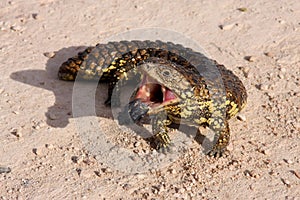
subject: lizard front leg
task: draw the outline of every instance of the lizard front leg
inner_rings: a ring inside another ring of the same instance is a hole
[[[214,138],[214,140],[216,143],[208,153],[209,156],[218,157],[222,156],[229,142],[230,134],[229,125],[227,121],[228,120],[220,120],[215,119],[210,123],[209,128],[215,133]]]
[[[171,141],[169,135],[168,136],[169,129],[167,126],[171,124],[172,122],[169,120],[165,111],[161,111],[163,112],[160,112],[154,116],[153,115],[152,122],[152,128],[155,140],[157,143],[157,147],[156,147],[159,151],[164,152],[169,151],[169,147],[171,143]]]

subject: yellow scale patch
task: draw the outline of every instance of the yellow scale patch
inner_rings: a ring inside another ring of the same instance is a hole
[[[200,119],[195,119],[194,121],[198,124],[202,124],[207,122],[207,119],[203,117],[200,117]]]
[[[228,112],[230,116],[233,116],[237,114],[239,110],[238,111],[237,104],[235,102],[231,102],[230,104],[232,107],[229,112]]]

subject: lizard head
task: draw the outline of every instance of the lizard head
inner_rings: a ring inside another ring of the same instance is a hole
[[[141,83],[138,89],[136,94],[135,99],[139,99],[153,108],[165,106],[175,104],[183,100],[184,101],[186,96],[185,92],[190,92],[192,97],[192,88],[190,84],[186,78],[175,68],[179,67],[175,64],[168,61],[156,58],[152,58],[147,60],[138,66],[138,69],[141,73],[143,78]]]

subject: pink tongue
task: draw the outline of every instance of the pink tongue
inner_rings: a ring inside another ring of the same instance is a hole
[[[176,99],[176,95],[175,97],[174,93],[167,89],[165,92],[165,100],[163,101],[167,101],[171,100]]]

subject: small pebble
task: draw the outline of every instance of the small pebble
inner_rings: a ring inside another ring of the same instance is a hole
[[[94,171],[95,175],[99,177],[101,176],[101,175],[100,171]]]
[[[54,145],[50,144],[45,144],[45,147],[49,149],[53,149],[54,147]]]
[[[35,148],[33,148],[32,151],[35,155],[41,155],[42,153],[41,149]]]
[[[289,181],[285,179],[281,178],[282,182],[289,188],[291,187],[291,185]]]
[[[37,123],[37,127],[38,126],[41,128],[45,127],[47,125],[43,122],[41,121]]]
[[[107,173],[111,173],[113,171],[109,168],[102,168],[102,172]]]
[[[275,174],[274,170],[273,169],[269,172],[269,176],[270,174],[271,176]]]
[[[45,52],[44,55],[45,56],[49,58],[52,58],[56,55],[55,52]]]
[[[31,127],[37,130],[41,129],[40,128],[37,124],[35,125],[34,125]]]
[[[268,155],[270,153],[269,150],[260,148],[256,150],[259,151],[257,152],[264,154],[264,155]]]
[[[281,79],[284,79],[285,76],[281,73],[279,75],[278,73],[278,77]]]
[[[153,194],[158,194],[160,192],[158,190],[154,188],[155,189],[152,189]]]
[[[76,168],[76,173],[77,171],[78,176],[80,176],[82,172],[82,169],[78,168]]]
[[[269,89],[269,85],[263,84],[262,83],[259,87],[259,89],[263,91],[267,91]]]
[[[71,159],[74,163],[79,163],[79,157],[77,156],[72,156]]]
[[[263,53],[268,57],[274,58],[274,53],[270,52],[265,52],[267,53]]]
[[[182,194],[185,193],[185,189],[183,188],[181,188],[177,190],[177,194],[178,193]]]
[[[270,155],[271,151],[268,149],[264,149],[262,153],[265,155]]]
[[[17,111],[13,111],[14,114],[18,115],[20,113]]]
[[[223,30],[229,30],[233,28],[233,27],[237,25],[234,23],[230,24],[222,25],[218,26]]]
[[[175,169],[171,169],[168,171],[172,174],[176,174],[177,173]]]
[[[245,56],[244,59],[250,62],[253,62],[257,60],[257,58],[253,56]]]
[[[11,168],[3,166],[0,166],[0,174],[5,173],[10,173],[11,172]]]
[[[8,29],[6,27],[0,26],[0,30],[2,31],[6,31]]]
[[[246,116],[242,114],[238,114],[237,117],[238,120],[242,121],[246,121]]]
[[[280,69],[281,72],[285,73],[286,72],[286,68],[282,67]]]
[[[284,20],[280,19],[277,21],[281,24],[285,24],[287,22]]]
[[[254,176],[253,171],[247,170],[245,170],[244,173],[245,176],[249,177],[253,177]]]
[[[294,175],[299,179],[300,179],[300,173],[297,171],[293,171]]]
[[[243,7],[236,9],[240,11],[243,12],[247,12],[247,8],[246,7]]]
[[[125,184],[121,187],[125,190],[128,190],[133,187],[131,185],[126,183],[127,184]]]
[[[288,159],[282,159],[288,164],[293,164],[293,161]]]
[[[84,159],[83,158],[83,163],[87,164],[85,165],[90,165],[94,164],[94,161],[92,159],[88,158]]]
[[[145,199],[149,199],[147,198],[151,195],[147,192],[146,192],[142,194],[142,197]]]
[[[186,191],[191,191],[192,187],[191,186],[187,186],[186,188],[185,186]]]
[[[143,179],[147,176],[144,174],[136,174],[136,177],[139,179]]]
[[[22,27],[17,25],[14,25],[9,28],[13,31],[21,31],[22,29]]]
[[[267,116],[264,118],[270,122],[274,122],[275,120],[269,116]]]
[[[34,129],[38,130],[46,125],[45,124],[44,122],[36,122],[38,123],[34,123],[36,124],[32,126]]]
[[[12,134],[19,138],[23,136],[22,135],[18,129],[14,128],[10,131],[11,133]]]
[[[134,147],[136,147],[140,146],[141,143],[139,142],[135,142],[134,145]]]
[[[37,18],[38,20],[39,15],[37,13],[33,13],[32,16],[32,18],[36,20]]]
[[[8,199],[4,196],[0,196],[0,199],[2,200],[6,200]]]

